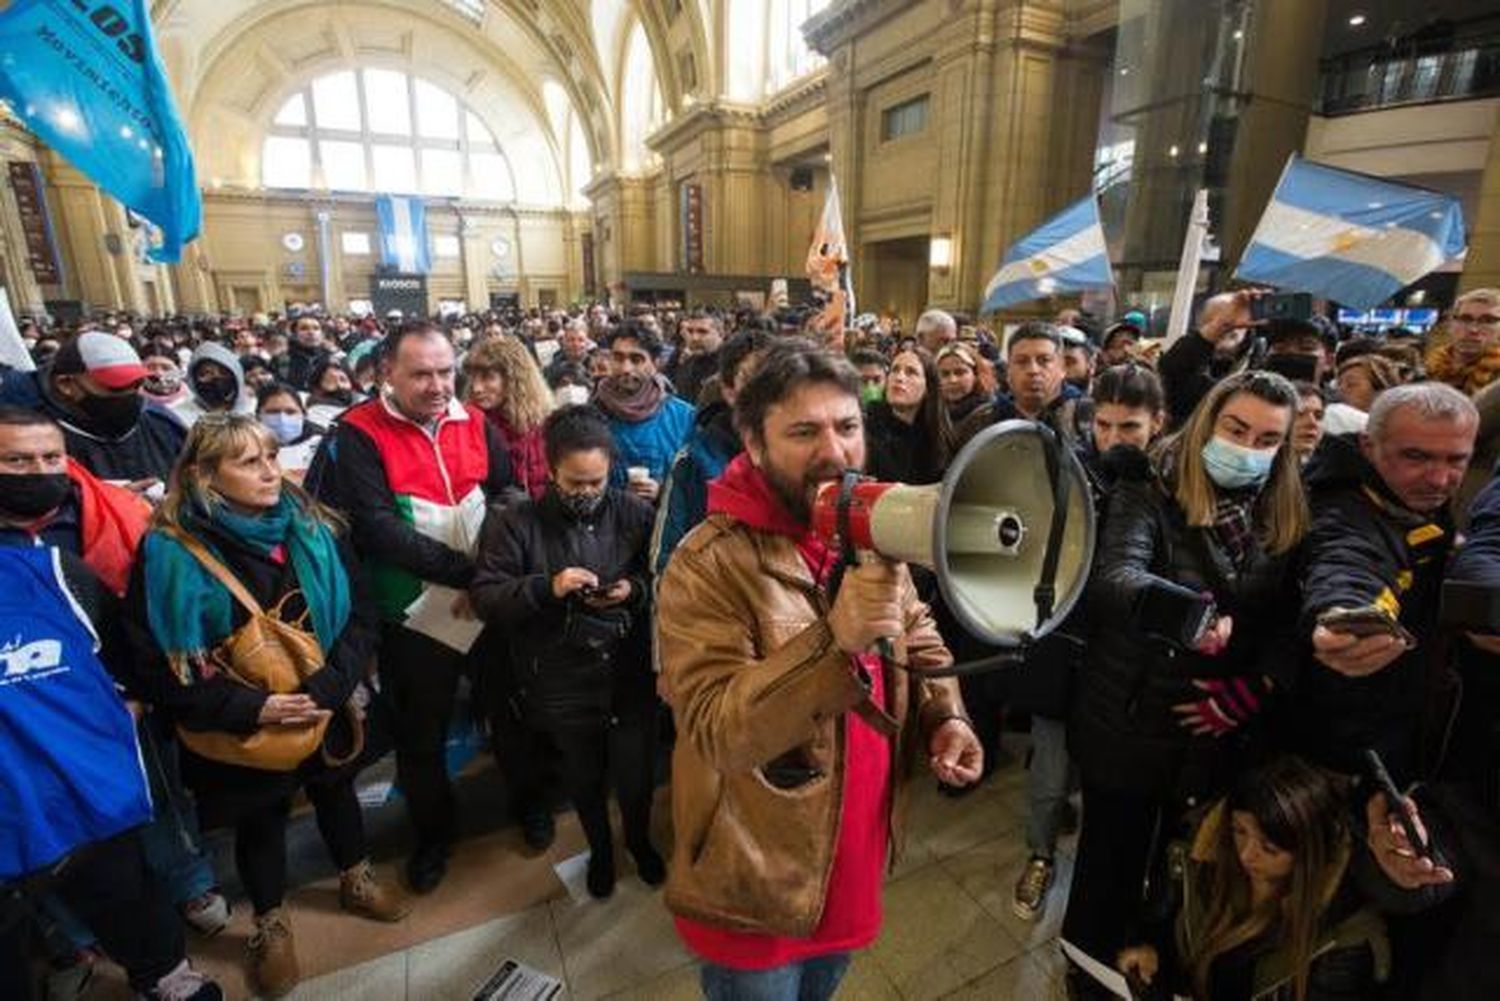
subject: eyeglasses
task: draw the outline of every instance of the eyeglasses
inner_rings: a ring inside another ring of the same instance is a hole
[[[1469,315],[1453,315],[1451,318],[1452,322],[1472,327],[1494,327],[1500,324],[1500,316],[1490,315],[1477,316]]]

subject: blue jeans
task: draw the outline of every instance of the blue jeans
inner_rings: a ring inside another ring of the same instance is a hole
[[[835,953],[765,970],[737,970],[705,962],[701,969],[701,985],[706,1001],[826,1001],[833,997],[850,963],[850,953]]]
[[[206,893],[217,884],[212,864],[204,851],[194,806],[184,787],[180,776],[176,738],[163,713],[155,711],[146,713],[138,728],[142,755],[149,781],[154,810],[153,821],[140,831],[149,870],[164,883],[173,904],[182,905]]]

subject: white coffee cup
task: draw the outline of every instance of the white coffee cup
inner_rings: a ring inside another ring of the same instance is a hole
[[[632,483],[647,482],[651,480],[650,471],[648,467],[638,466],[632,466],[627,468],[627,475],[628,481]]]

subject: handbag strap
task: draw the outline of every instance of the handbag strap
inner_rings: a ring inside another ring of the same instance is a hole
[[[264,616],[264,611],[260,604],[233,572],[229,569],[204,546],[198,539],[174,526],[164,526],[162,531],[181,545],[247,609],[255,617]]]

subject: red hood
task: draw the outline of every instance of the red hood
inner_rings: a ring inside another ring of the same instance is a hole
[[[748,453],[742,453],[731,461],[719,478],[708,485],[707,511],[711,514],[720,513],[728,515],[756,530],[783,536],[794,540],[808,567],[823,583],[833,563],[828,545],[807,526],[798,522],[777,497],[761,471],[751,461]]]

